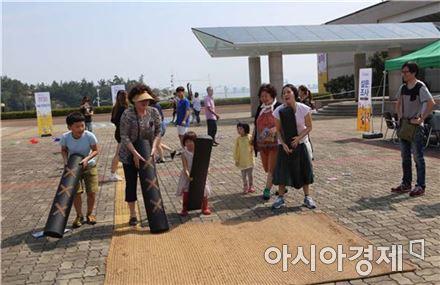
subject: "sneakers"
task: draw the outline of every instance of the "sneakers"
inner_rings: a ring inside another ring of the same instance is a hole
[[[272,205],[272,209],[279,209],[284,206],[285,206],[285,204],[284,197],[282,196],[278,196],[275,200],[275,201]]]
[[[252,186],[249,186],[248,190],[247,188],[247,193],[254,193],[256,191],[254,187],[255,186],[250,185]]]
[[[214,147],[218,146],[220,144],[218,142],[214,141],[213,144]]]
[[[313,199],[309,196],[305,196],[304,200],[303,205],[304,206],[310,209],[315,209],[316,207],[316,205]]]
[[[265,200],[269,200],[270,198],[270,190],[269,188],[265,188],[263,192],[263,199]]]
[[[116,174],[111,174],[109,178],[109,181],[113,182],[122,181],[123,179],[119,176]]]
[[[401,184],[399,186],[392,188],[391,187],[391,192],[394,193],[406,193],[410,191],[411,189],[411,185],[407,185]]]
[[[177,152],[176,151],[175,149],[174,151],[170,153],[171,158],[173,161],[175,157]]]
[[[129,221],[129,225],[132,226],[136,226],[138,223],[138,221],[136,217],[131,217]]]
[[[73,228],[77,228],[81,227],[84,222],[84,217],[80,216],[77,216],[73,222],[72,225]]]
[[[87,224],[94,225],[96,224],[96,216],[92,214],[88,214],[87,217]]]
[[[415,189],[412,189],[409,195],[412,197],[423,196],[425,193],[425,188],[421,186],[418,186],[418,185],[413,188]]]

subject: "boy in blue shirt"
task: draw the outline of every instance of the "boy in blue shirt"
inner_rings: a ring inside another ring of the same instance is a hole
[[[182,146],[183,148],[183,140],[182,142],[183,137],[188,130],[189,124],[190,107],[190,103],[188,99],[183,95],[185,95],[185,91],[184,87],[180,86],[176,88],[176,94],[179,99],[177,106],[177,114],[176,123],[178,135]]]
[[[95,203],[96,193],[98,190],[98,176],[96,162],[96,157],[98,154],[98,142],[96,136],[91,132],[85,130],[85,116],[78,112],[70,113],[66,118],[66,121],[69,131],[63,134],[60,141],[61,151],[65,167],[67,165],[68,157],[72,154],[81,154],[84,158],[80,163],[83,167],[83,173],[80,178],[80,182],[77,187],[77,193],[74,199],[74,205],[77,215],[73,223],[73,227],[76,228],[80,227],[85,221],[82,211],[82,203],[81,196],[85,189],[87,193],[87,223],[92,225],[96,224],[96,216],[92,214]]]

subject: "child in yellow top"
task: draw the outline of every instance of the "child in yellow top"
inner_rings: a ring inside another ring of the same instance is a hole
[[[243,193],[252,193],[256,191],[253,185],[253,173],[254,161],[252,139],[250,134],[250,125],[242,123],[237,123],[237,131],[239,136],[236,140],[234,151],[234,156],[235,164],[241,171],[243,182]]]

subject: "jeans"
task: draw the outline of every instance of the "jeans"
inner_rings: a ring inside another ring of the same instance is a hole
[[[212,119],[208,119],[207,121],[208,131],[208,135],[212,137],[214,142],[215,142],[215,138],[217,131],[217,121]]]
[[[402,167],[403,173],[402,184],[407,185],[411,185],[412,181],[412,168],[411,153],[412,153],[416,165],[417,177],[417,186],[425,187],[425,163],[423,149],[424,144],[423,141],[423,127],[419,126],[416,130],[415,137],[413,142],[409,142],[404,140],[400,140],[401,155],[402,161]]]
[[[85,122],[86,130],[91,131],[89,132],[93,132],[92,127],[92,122]]]

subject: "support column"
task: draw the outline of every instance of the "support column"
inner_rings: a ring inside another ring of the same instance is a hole
[[[248,58],[249,70],[249,78],[251,109],[251,113],[252,117],[254,117],[256,113],[256,111],[260,103],[259,100],[258,95],[258,91],[261,84],[261,68],[260,57],[250,57]]]
[[[365,68],[366,66],[366,54],[364,53],[356,53],[354,56],[354,78],[355,98],[356,102],[358,102],[359,96],[359,69],[361,68]]]
[[[284,82],[283,81],[283,71],[282,56],[282,52],[269,52],[268,56],[269,60],[269,79],[271,84],[276,88],[277,92],[277,99],[280,103],[282,101],[281,94],[282,87]]]
[[[401,70],[400,69],[398,70],[389,71],[388,74],[388,85],[389,97],[390,101],[392,101],[397,100],[396,95],[402,82]],[[389,48],[388,51],[388,59],[390,59],[398,57],[402,55],[402,51],[400,47],[395,47],[393,48]]]

